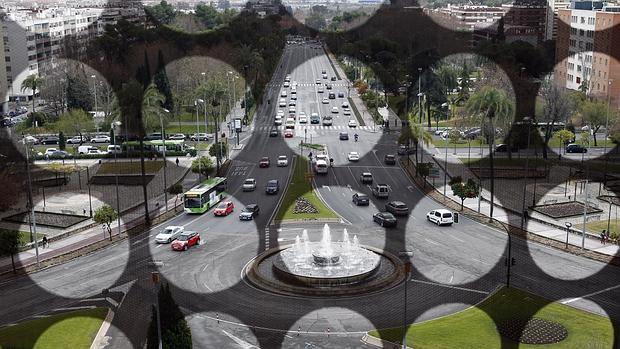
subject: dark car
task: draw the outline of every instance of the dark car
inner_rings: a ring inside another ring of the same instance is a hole
[[[404,203],[400,201],[391,201],[385,205],[385,210],[395,215],[408,215],[409,211],[408,206]]]
[[[415,154],[415,148],[413,147],[409,147],[405,145],[400,145],[397,152],[399,156],[400,155]]]
[[[318,114],[311,114],[310,119],[310,123],[313,124],[319,124],[321,120]]]
[[[565,149],[566,153],[587,153],[587,148],[577,144],[569,144]]]
[[[373,178],[372,173],[368,172],[365,172],[360,175],[360,180],[362,184],[372,184],[373,180]]]
[[[337,80],[335,76],[332,76],[331,79],[331,81],[336,81]]]
[[[348,140],[349,138],[349,136],[347,132],[340,132],[339,135],[339,140]]]
[[[0,120],[0,127],[11,127],[15,125],[15,124],[12,119],[8,118],[3,118],[5,119]]]
[[[50,158],[61,159],[70,158],[72,155],[69,153],[65,151],[61,150],[56,150],[58,151],[55,151],[50,154],[49,155]]]
[[[279,181],[277,180],[269,180],[266,185],[265,190],[266,194],[277,194],[279,190]]]
[[[395,155],[391,154],[386,154],[384,157],[384,161],[386,165],[395,165],[396,163],[396,159]]]
[[[259,162],[259,167],[262,168],[266,168],[270,166],[270,161],[269,157],[263,157]]]
[[[393,214],[388,212],[379,212],[373,215],[373,221],[377,223],[383,227],[393,227],[397,225],[397,220]]]
[[[332,85],[330,84],[326,84],[326,88],[327,90],[331,90],[332,89]]]
[[[248,204],[241,212],[239,216],[240,221],[241,220],[251,220],[256,216],[257,216],[259,212],[259,208],[258,204]]]
[[[144,137],[148,140],[161,140],[162,138],[162,134],[160,133],[152,133]]]
[[[511,151],[512,152],[517,152],[518,150],[518,148],[514,146],[511,148],[506,144],[500,144],[496,146],[495,151],[496,152],[508,152],[509,148]]]
[[[352,195],[352,201],[355,205],[359,206],[364,205],[369,205],[369,197],[365,194],[361,193],[357,193]]]
[[[271,129],[269,135],[269,137],[278,137],[279,135],[279,133],[277,129]]]
[[[344,98],[344,93],[342,92],[338,92],[338,98]]]
[[[47,137],[43,140],[42,140],[41,144],[45,145],[58,144],[59,142],[59,138],[57,137]]]

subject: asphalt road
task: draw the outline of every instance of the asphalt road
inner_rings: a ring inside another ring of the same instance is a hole
[[[227,217],[214,217],[211,211],[199,216],[183,214],[140,235],[67,263],[0,284],[0,296],[4,304],[0,321],[2,325],[61,308],[79,306],[81,299],[98,295],[104,287],[126,292],[108,335],[108,348],[142,347],[149,319],[154,287],[150,281],[150,272],[158,270],[171,285],[177,301],[187,314],[195,347],[204,348],[273,348],[281,344],[286,348],[364,348],[360,341],[363,332],[376,327],[400,326],[403,315],[404,284],[379,293],[340,299],[297,298],[271,294],[254,288],[241,279],[241,269],[258,253],[269,247],[291,243],[303,229],[308,229],[311,240],[318,240],[322,223],[289,224],[280,226],[268,225],[281,194],[267,197],[263,188],[268,179],[276,179],[285,184],[292,167],[275,167],[277,155],[287,155],[290,159],[299,152],[299,141],[311,135],[313,143],[325,144],[336,165],[326,176],[314,177],[320,195],[342,218],[341,223],[331,224],[333,236],[338,239],[344,227],[364,244],[383,248],[394,253],[411,249],[414,270],[408,283],[407,321],[419,321],[452,313],[480,301],[489,293],[506,282],[506,268],[503,262],[508,242],[506,234],[466,219],[451,227],[436,227],[425,220],[426,212],[441,205],[426,197],[411,183],[400,167],[383,165],[383,155],[396,151],[396,135],[386,135],[367,129],[348,130],[346,117],[339,113],[332,127],[321,127],[296,125],[295,138],[268,137],[267,130],[272,127],[282,82],[287,73],[298,83],[297,111],[328,113],[331,107],[342,103],[342,99],[330,100],[330,105],[322,105],[315,81],[324,69],[330,77],[334,74],[328,61],[321,51],[300,46],[285,49],[281,67],[275,74],[265,97],[272,101],[258,112],[253,135],[246,143],[243,151],[235,160],[228,176],[230,198],[236,205],[235,212]],[[610,317],[620,320],[620,306],[617,301],[620,275],[617,268],[514,238],[511,251],[516,260],[511,281],[513,285],[553,299],[565,299],[570,305],[597,312],[603,311],[592,302],[605,305]],[[413,210],[408,217],[399,219],[398,228],[385,230],[372,223],[371,216],[387,202],[374,199],[369,207],[354,207],[349,199],[355,190],[370,194],[369,188],[359,183],[359,174],[364,171],[372,172],[376,182],[387,183],[391,189],[389,200],[402,200]],[[181,225],[200,232],[204,243],[180,254],[154,242],[154,237],[165,225]],[[239,222],[237,215],[243,204],[258,203],[262,211],[254,222]],[[240,192],[241,183],[248,177],[256,178],[259,187],[253,192]],[[360,142],[338,140],[338,132],[360,133]],[[270,156],[273,165],[266,169],[257,168],[261,156]],[[358,151],[362,156],[359,162],[349,163],[345,155],[350,151]],[[346,92],[346,82],[332,82],[336,91]]]

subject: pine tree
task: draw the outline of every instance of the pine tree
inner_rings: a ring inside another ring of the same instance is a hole
[[[158,293],[158,298],[160,314],[160,319],[162,338],[162,347],[173,349],[192,349],[191,332],[183,314],[173,298],[168,284],[163,284]],[[147,349],[157,348],[157,318],[155,306],[152,309],[152,317],[148,332],[148,338]]]
[[[172,111],[174,106],[173,102],[173,98],[168,77],[167,75],[163,53],[160,48],[158,52],[158,56],[157,71],[154,78],[154,82],[159,90],[165,97],[165,102],[163,103],[163,107],[168,110]]]
[[[504,19],[502,16],[498,21],[498,25],[497,29],[496,40],[499,42],[504,42],[505,40],[505,36]]]

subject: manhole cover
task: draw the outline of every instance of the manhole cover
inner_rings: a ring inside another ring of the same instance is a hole
[[[515,319],[502,322],[498,326],[498,330],[501,335],[514,341],[519,343],[530,344],[548,344],[557,343],[563,340],[567,337],[568,333],[565,327],[560,324],[538,318],[533,318],[531,319]]]

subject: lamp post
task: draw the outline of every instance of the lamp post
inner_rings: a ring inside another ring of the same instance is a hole
[[[448,144],[448,135],[446,135],[445,140],[445,154],[444,173],[444,187],[443,189],[444,201],[446,197],[447,183],[447,170]],[[446,102],[441,104],[442,107],[447,107],[449,111],[449,104]]]
[[[422,111],[421,98],[423,95],[423,93],[421,91],[421,77],[422,67],[418,68],[418,99],[419,113],[418,118],[419,116],[419,122],[421,125],[422,121]]]
[[[94,105],[95,113],[95,117],[98,109],[97,102],[97,90],[96,83],[97,85],[96,75],[91,75],[91,79],[92,77],[94,80],[93,86],[94,90],[94,97],[95,107]]]
[[[522,209],[521,222],[520,227],[523,232],[524,229],[525,217],[526,207],[525,209],[526,195],[527,180],[529,173],[529,156],[530,155],[526,154],[525,169],[526,167],[524,178],[523,190],[522,205]],[[526,122],[528,126],[527,129],[527,148],[529,151],[530,141],[530,135],[531,117],[524,117],[521,122]]]
[[[34,241],[36,260],[36,264],[38,270],[39,267],[39,259],[38,242],[36,228],[36,221],[34,205],[32,197],[32,190],[30,170],[29,161],[29,149],[28,143],[24,137],[23,142],[25,147],[26,153],[26,165],[27,169],[28,189],[28,196],[29,202],[32,227],[31,230],[34,237],[31,237]]]
[[[168,211],[167,180],[167,172],[166,149],[166,142],[165,144],[166,136],[164,132],[163,121],[162,113],[159,114],[161,131],[162,136],[163,150],[164,172],[163,171],[164,189],[164,195],[166,213]],[[163,110],[164,112],[169,114],[170,112],[169,110],[164,108]]]
[[[199,183],[201,180],[201,162],[200,157],[198,154],[198,146],[200,143],[199,123],[198,104],[200,103],[204,103],[204,100],[200,99],[198,99],[194,101],[196,112],[196,125],[197,129],[196,138],[196,147],[197,153],[196,151],[198,163],[198,167]]]
[[[248,95],[247,87],[248,89],[247,83],[248,79],[248,75],[247,71],[249,68],[248,64],[243,67],[244,71],[244,118],[244,122],[247,122],[248,114],[247,93]]]
[[[121,217],[120,202],[118,176],[117,155],[116,134],[114,130],[116,126],[120,126],[122,122],[118,121],[112,122],[110,127],[114,134],[114,138],[112,141],[114,145],[113,151],[114,153],[114,159],[115,167],[117,171],[115,171],[115,181],[116,191],[117,213],[117,217],[118,233],[119,237],[121,233],[121,228],[120,215]]]
[[[407,331],[406,332],[407,326],[407,296],[409,277],[411,270],[411,264],[410,259],[413,255],[413,251],[402,251],[398,253],[402,258],[407,260],[404,261],[405,271],[405,279],[403,284],[404,290],[404,304],[403,319],[402,342],[402,349],[407,349],[406,337]]]
[[[608,131],[609,125],[610,104],[611,94],[611,85],[613,80],[609,78],[608,83],[608,88],[607,90],[608,94],[607,109],[605,126],[605,130],[604,147],[605,165],[604,172],[603,185],[606,185],[607,173],[608,158],[607,149],[607,142],[609,134],[609,129]],[[600,195],[600,191],[599,189],[599,193]]]
[[[589,181],[587,178],[585,181],[585,191],[584,208],[583,219],[582,238],[581,249],[583,250],[585,247],[586,224],[587,218],[587,212],[589,195],[588,190],[589,185]]]
[[[573,224],[569,222],[565,222],[566,230],[566,236],[565,249],[568,249],[569,239],[569,235],[570,229],[572,225]]]
[[[204,102],[203,107],[204,105],[204,116],[205,130],[205,134],[209,133],[208,132],[207,110],[206,102]],[[201,74],[203,78],[204,88],[205,88],[204,93],[203,100],[206,101],[207,100],[206,95],[206,74],[207,73],[203,72]]]

